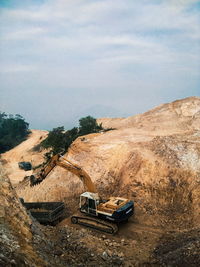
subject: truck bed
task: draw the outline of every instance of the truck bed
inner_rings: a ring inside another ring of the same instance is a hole
[[[26,208],[31,214],[31,215],[41,223],[46,224],[51,224],[55,222],[61,218],[63,216],[65,207],[63,202],[22,202],[23,204]]]

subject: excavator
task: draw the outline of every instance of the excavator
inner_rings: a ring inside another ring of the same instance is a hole
[[[30,176],[30,186],[34,186],[42,182],[54,168],[54,167],[59,166],[74,174],[79,177],[87,191],[80,195],[80,202],[79,206],[81,214],[73,215],[71,218],[71,222],[74,224],[79,224],[105,232],[112,234],[115,234],[118,230],[118,225],[120,222],[127,221],[134,213],[134,205],[133,201],[124,198],[118,197],[111,197],[107,200],[102,200],[99,196],[95,186],[87,172],[81,168],[81,167],[65,158],[62,155],[58,154],[53,156],[47,164],[36,174]]]

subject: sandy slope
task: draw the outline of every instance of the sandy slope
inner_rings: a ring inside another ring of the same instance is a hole
[[[164,223],[169,227],[192,227],[200,222],[200,212],[199,202],[200,188],[199,184],[200,162],[200,98],[193,97],[162,105],[143,114],[126,119],[118,119],[119,129],[98,134],[92,134],[77,139],[72,145],[66,157],[77,163],[81,166],[89,173],[102,196],[119,195],[130,198],[135,199],[138,220],[143,220],[143,215],[140,218],[139,214],[147,214],[148,216],[147,224],[161,225]],[[75,207],[77,204],[71,200],[78,199],[79,194],[85,190],[79,179],[57,166],[43,183],[33,188],[18,188],[18,193],[28,201],[47,201],[66,200],[69,206]]]
[[[35,130],[31,130],[31,134],[29,135],[28,139],[23,142],[16,147],[5,153],[1,155],[1,160],[5,167],[11,181],[14,185],[21,181],[25,175],[29,175],[32,174],[32,171],[26,171],[19,169],[18,164],[18,162],[23,161],[27,161],[31,162],[33,166],[35,166],[39,164],[43,161],[43,156],[44,152],[35,151],[31,150],[37,145],[46,137],[48,133],[47,131]]]
[[[125,128],[134,128],[138,130],[142,129],[148,132],[149,131],[157,132],[162,135],[166,134],[170,134],[184,131],[188,129],[200,129],[200,107],[199,103],[200,99],[199,97],[190,97],[188,98],[161,105],[157,107],[142,114],[137,115],[126,118],[102,118],[97,121],[102,124],[105,128],[118,128],[116,129]]]
[[[96,185],[101,196],[106,198],[110,195],[122,196],[135,200],[135,217],[131,218],[130,222],[121,226],[119,232],[115,238],[116,243],[125,238],[126,246],[123,244],[118,247],[125,255],[126,266],[144,266],[135,264],[136,258],[140,263],[148,262],[152,255],[156,255],[158,261],[155,266],[160,266],[163,261],[166,265],[169,261],[171,266],[195,266],[198,261],[199,247],[200,205],[199,207],[200,186],[200,97],[192,97],[159,106],[143,114],[123,119],[102,119],[103,127],[112,127],[118,129],[98,134],[91,134],[77,139],[72,145],[66,157],[77,163],[87,171]],[[18,196],[22,197],[27,201],[64,201],[70,214],[77,210],[79,198],[79,194],[85,190],[79,179],[60,167],[56,167],[48,177],[39,185],[32,188],[22,183],[18,184],[17,189]],[[42,152],[37,153],[30,150],[39,142],[40,134],[39,131],[34,142],[31,141],[32,137],[3,156],[9,162],[3,166],[10,172],[10,177],[15,183],[23,178],[25,172],[19,173],[16,177],[17,162],[21,160],[34,160],[34,165],[42,162]],[[111,249],[102,238],[92,241],[96,233],[87,233],[86,246],[92,245],[99,250]],[[63,227],[70,227],[69,218],[62,222]]]
[[[117,119],[118,129],[98,134],[92,134],[77,139],[72,145],[66,157],[79,164],[92,178],[102,196],[119,195],[134,199],[136,204],[137,214],[149,214],[147,223],[159,225],[164,222],[170,227],[175,227],[170,218],[177,218],[175,226],[186,227],[194,225],[200,221],[199,197],[200,193],[199,175],[200,171],[200,97],[191,97],[157,107],[145,113],[125,119]],[[50,201],[65,200],[72,209],[77,206],[76,201],[80,193],[85,190],[79,178],[57,166],[41,184],[33,188],[26,186],[19,185],[17,189],[19,195],[27,201]],[[12,182],[16,184],[28,173],[19,169],[17,163],[23,160],[30,161],[35,165],[42,163],[44,151],[39,153],[31,150],[46,136],[47,132],[38,131],[34,130],[29,139],[2,156],[8,162],[4,165],[7,170]],[[143,221],[143,216],[137,218]],[[104,126],[108,122],[104,119]],[[114,128],[112,122],[110,126]]]

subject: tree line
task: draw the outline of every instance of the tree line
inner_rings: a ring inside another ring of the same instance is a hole
[[[64,154],[68,149],[72,143],[77,137],[85,135],[92,133],[96,133],[100,131],[104,130],[101,124],[99,126],[95,118],[94,118],[90,116],[86,116],[88,117],[84,117],[79,120],[79,126],[65,131],[64,126],[59,127],[55,128],[54,127],[52,131],[50,131],[47,137],[44,141],[41,142],[41,146],[44,148],[49,149],[51,150],[45,154],[45,155],[47,159],[51,157],[53,155],[60,153]]]
[[[107,131],[113,129],[103,129],[102,125],[97,123],[96,119],[90,116],[79,119],[79,123],[78,127],[74,127],[69,130],[65,130],[63,126],[52,129],[49,133],[46,139],[42,141],[38,146],[50,150],[45,155],[47,160],[52,156],[59,153],[65,153],[68,149],[72,143],[77,137],[85,135],[92,133],[96,133],[102,131]],[[11,149],[25,140],[31,131],[29,129],[29,125],[22,116],[18,114],[14,115],[8,115],[4,112],[0,112],[0,153],[3,153]],[[37,149],[38,145],[35,148]]]
[[[9,150],[17,145],[26,139],[26,138],[30,132],[29,127],[29,125],[22,116],[18,114],[14,115],[9,115],[4,112],[0,112],[0,153],[3,153]]]

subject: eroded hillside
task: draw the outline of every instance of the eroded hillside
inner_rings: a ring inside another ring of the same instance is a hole
[[[23,142],[14,148],[7,152],[2,155],[1,156],[1,162],[3,166],[5,166],[8,175],[13,185],[16,185],[19,181],[23,180],[24,176],[32,174],[32,170],[27,172],[18,168],[18,162],[25,161],[31,162],[32,166],[36,166],[42,163],[44,159],[43,157],[44,153],[41,149],[39,145],[41,142],[47,136],[48,132],[46,131],[35,130],[31,130],[31,132],[28,138]]]
[[[165,134],[169,134],[181,132],[187,130],[198,129],[199,131],[200,125],[200,114],[199,97],[190,97],[188,98],[161,105],[151,110],[139,115],[133,116],[126,118],[103,118],[98,120],[99,123],[102,123],[103,126],[107,128],[131,128],[142,129],[148,131],[154,131],[160,132],[161,135]]]
[[[73,143],[65,157],[81,166],[92,178],[101,196],[106,198],[110,195],[127,197],[135,201],[135,215],[126,226],[121,227],[116,238],[128,240],[129,245],[133,240],[138,244],[127,246],[124,251],[122,246],[120,247],[128,264],[132,264],[136,261],[142,263],[148,261],[160,264],[170,257],[173,247],[170,242],[177,238],[187,240],[180,244],[177,260],[172,259],[171,264],[177,264],[182,267],[181,262],[195,266],[196,259],[188,248],[194,246],[195,256],[200,252],[199,240],[200,210],[199,200],[200,194],[200,97],[192,97],[162,105],[142,114],[124,119],[104,119],[98,120],[107,128],[113,128],[113,130],[96,134],[92,134],[79,138]],[[85,190],[79,178],[57,166],[41,184],[32,188],[25,184],[21,183],[16,187],[18,195],[28,201],[65,201],[70,215],[77,211],[79,194]],[[168,250],[164,250],[162,246],[162,239],[169,245]],[[69,220],[65,220],[62,225],[70,225]],[[5,162],[5,168],[12,173],[8,166]],[[180,255],[186,255],[184,261]],[[167,233],[174,234],[168,238]],[[98,245],[103,247],[101,240]],[[42,162],[42,157],[37,163]],[[176,237],[179,232],[181,237]],[[191,243],[192,237],[195,242]]]
[[[31,226],[32,222],[26,211],[22,206],[9,180],[4,173],[1,164],[0,167],[0,181],[1,185],[0,196],[0,266],[46,266],[46,264],[40,259],[33,249],[32,242],[32,237]]]
[[[165,222],[168,227],[173,227],[170,222],[172,215],[180,227],[186,227],[195,225],[200,222],[199,211],[200,179],[199,175],[200,171],[200,123],[198,123],[200,116],[200,98],[195,97],[177,101],[169,104],[165,104],[146,113],[120,121],[118,119],[118,129],[98,134],[91,134],[87,136],[78,138],[72,145],[68,153],[65,157],[77,163],[90,174],[98,189],[101,194],[106,197],[110,194],[123,196],[134,199],[136,203],[136,207],[140,212],[145,211],[149,219],[146,223],[155,224],[159,225]],[[18,189],[18,193],[28,201],[36,201],[41,200],[45,201],[67,199],[71,199],[77,197],[84,189],[78,178],[57,166],[55,169],[43,183],[34,188]],[[125,125],[124,121],[130,121]]]
[[[119,255],[116,254],[111,257],[103,259],[102,256],[102,252],[98,252],[95,248],[91,248],[87,246],[88,238],[88,232],[83,229],[82,231],[71,228],[72,227],[60,226],[55,227],[49,226],[42,226],[28,214],[22,205],[9,179],[5,174],[0,163],[0,181],[1,185],[0,190],[0,266],[5,267],[11,267],[15,266],[24,267],[47,267],[56,266],[61,267],[72,266],[76,267],[81,266],[100,266],[105,267],[109,265],[112,266],[116,261],[118,266],[122,261]],[[91,237],[94,243],[98,242],[98,237]]]

